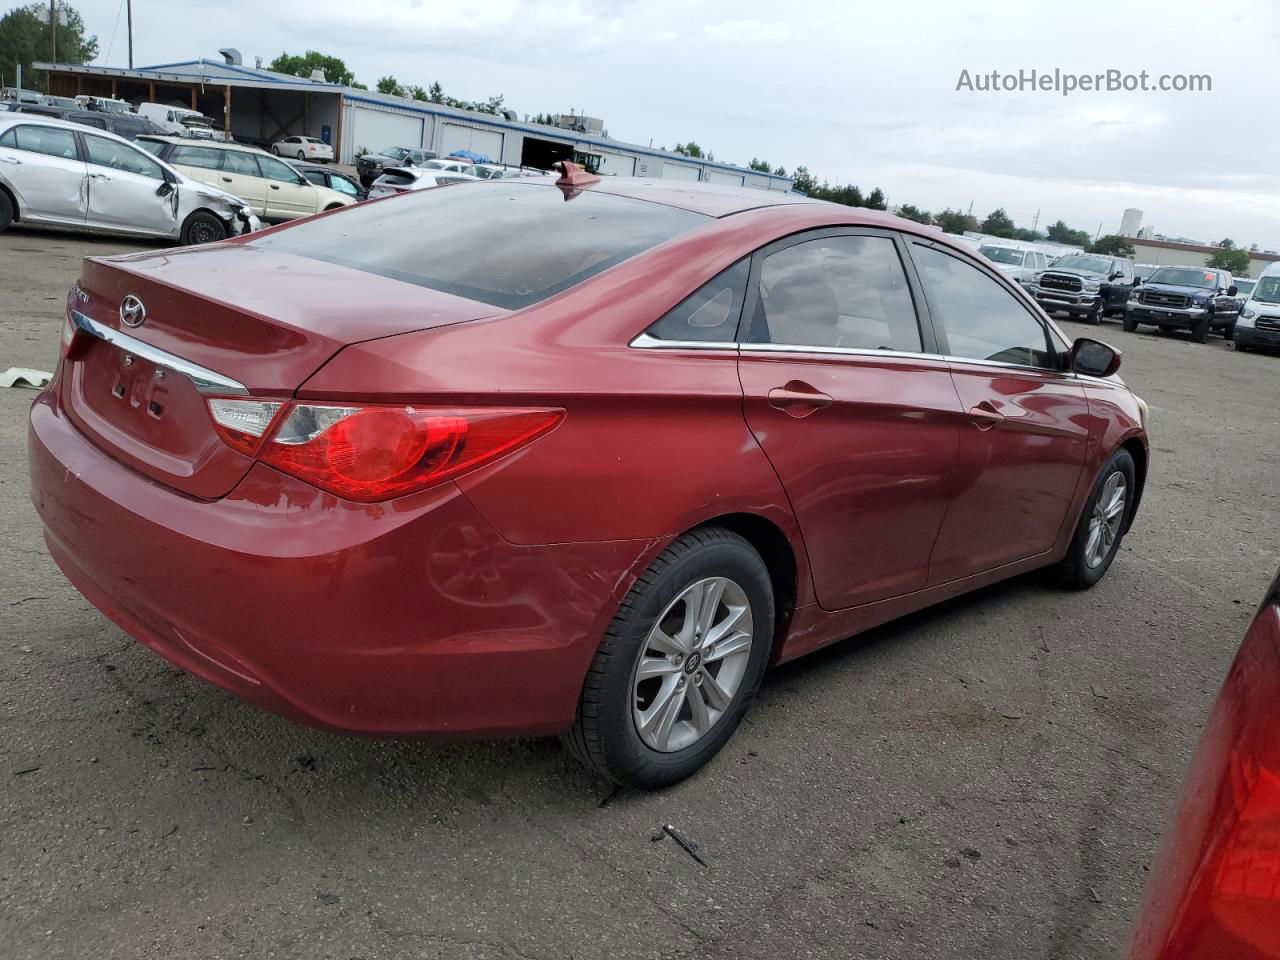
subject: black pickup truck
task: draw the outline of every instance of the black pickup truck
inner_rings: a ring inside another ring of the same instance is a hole
[[[1228,340],[1232,339],[1235,325],[1242,306],[1232,275],[1228,271],[1206,267],[1170,266],[1157,269],[1139,289],[1134,291],[1126,306],[1124,329],[1133,333],[1141,323],[1157,326],[1163,331],[1180,328],[1190,329],[1194,340],[1204,343],[1211,328],[1217,330]]]
[[[1100,323],[1104,315],[1122,315],[1132,289],[1137,283],[1132,264],[1127,258],[1096,254],[1069,254],[1059,259],[1053,266],[1037,275],[1028,289],[1046,311],[1065,311],[1090,323]]]

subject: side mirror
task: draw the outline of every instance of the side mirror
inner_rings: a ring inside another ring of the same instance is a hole
[[[174,190],[173,184],[167,179],[165,179],[156,190],[156,195],[163,197],[169,196]]]
[[[1235,284],[1227,288],[1227,295],[1231,297],[1237,296],[1238,292],[1238,288]]]
[[[1121,352],[1103,342],[1089,338],[1079,338],[1073,343],[1068,356],[1071,370],[1080,374],[1096,377],[1109,377],[1119,369],[1121,361]]]
[[[1109,281],[1113,281],[1123,276],[1122,272],[1117,271],[1110,274]]]
[[[1135,277],[1133,281],[1133,286],[1138,286],[1143,283],[1143,279],[1140,277]]]

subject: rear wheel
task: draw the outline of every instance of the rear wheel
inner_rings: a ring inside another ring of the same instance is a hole
[[[13,221],[15,212],[13,204],[8,195],[5,191],[0,190],[0,232],[4,231]]]
[[[271,149],[272,153],[277,156],[280,156],[280,151],[277,146],[273,145]]]
[[[1060,566],[1060,577],[1067,586],[1081,589],[1090,587],[1101,579],[1109,567],[1119,547],[1136,492],[1136,473],[1132,456],[1124,449],[1115,452],[1099,473],[1090,497],[1083,510],[1067,554]]]
[[[732,735],[760,683],[769,658],[774,624],[774,599],[768,570],[757,551],[741,536],[713,526],[680,536],[636,581],[607,631],[585,680],[574,725],[562,739],[570,751],[586,765],[612,781],[645,789],[662,788],[690,776],[714,757]]]
[[[181,233],[181,242],[185,245],[194,245],[220,241],[227,237],[227,226],[217,217],[206,211],[197,211],[190,215],[184,224]]]
[[[305,160],[304,152],[300,149],[297,154],[297,158],[300,162]]]

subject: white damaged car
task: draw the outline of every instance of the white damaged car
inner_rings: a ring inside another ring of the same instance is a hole
[[[186,245],[212,242],[258,229],[261,224],[241,199],[188,177],[119,136],[84,126],[28,113],[0,113],[0,232],[13,223],[171,239]]]

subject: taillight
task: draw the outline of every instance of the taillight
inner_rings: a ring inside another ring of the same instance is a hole
[[[360,501],[384,500],[425,488],[504,455],[554,428],[564,414],[562,410],[518,408],[451,408],[293,403],[280,413],[281,404],[273,401],[210,399],[209,406],[218,432],[228,444],[274,467],[345,498]]]

